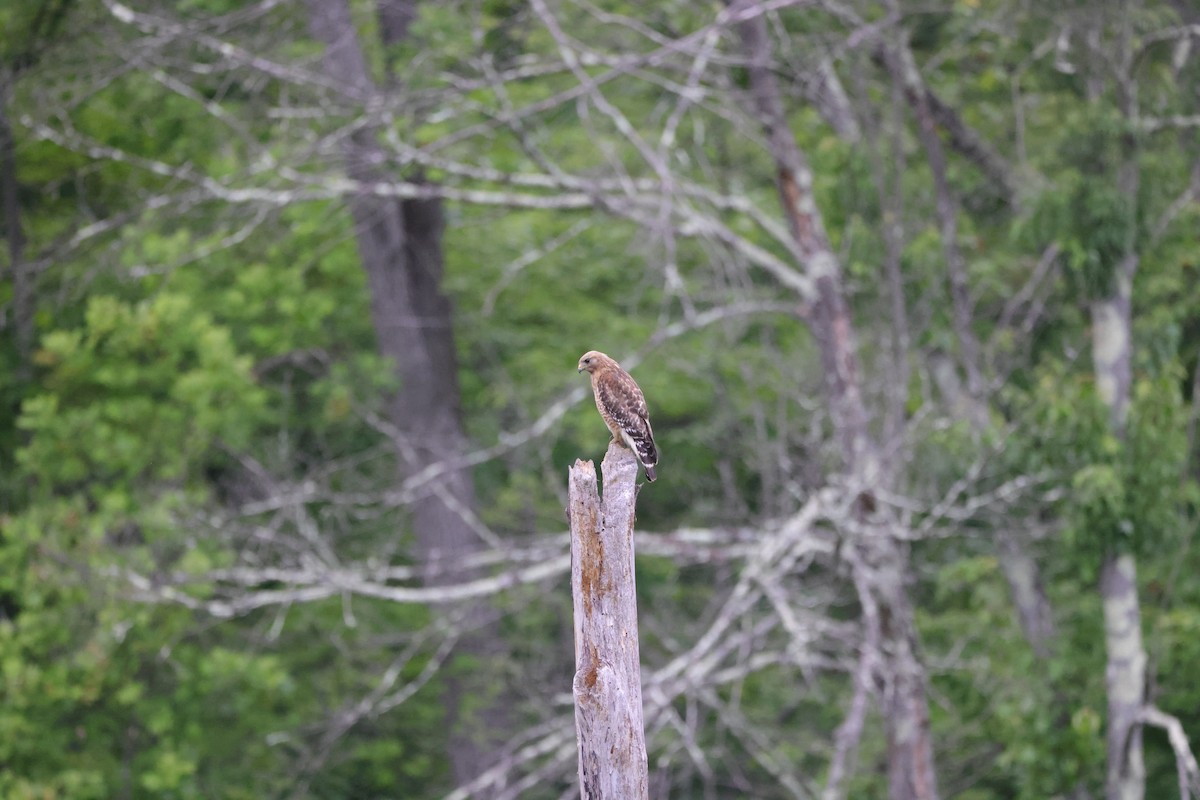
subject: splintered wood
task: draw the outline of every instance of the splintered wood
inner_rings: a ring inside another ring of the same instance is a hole
[[[569,472],[569,505],[572,551],[572,584],[576,665],[573,687],[578,743],[580,790],[583,800],[641,800],[648,797],[648,773],[643,722],[633,543],[638,462],[631,452],[613,442],[602,464],[603,498],[598,494],[594,463],[577,460]]]

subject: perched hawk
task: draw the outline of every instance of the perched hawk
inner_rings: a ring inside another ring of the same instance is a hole
[[[614,439],[633,451],[645,469],[647,480],[653,482],[656,478],[655,466],[659,461],[643,393],[633,378],[606,354],[596,351],[589,351],[579,359],[578,372],[589,371],[596,405],[604,421],[612,433]]]

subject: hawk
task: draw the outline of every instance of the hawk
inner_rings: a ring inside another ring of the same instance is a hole
[[[658,462],[658,454],[648,416],[648,411],[643,393],[631,375],[621,368],[617,362],[602,352],[588,351],[578,361],[578,372],[590,372],[595,402],[601,416],[613,435],[613,439],[633,451],[645,470],[647,480],[653,482],[656,478],[655,466]]]

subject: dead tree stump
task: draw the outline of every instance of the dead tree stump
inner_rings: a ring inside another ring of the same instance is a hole
[[[573,680],[581,797],[585,800],[645,800],[648,796],[648,771],[643,720],[633,543],[638,463],[632,452],[612,442],[602,464],[603,498],[599,497],[594,463],[577,460],[569,472],[569,514],[571,533],[575,650],[577,670]]]

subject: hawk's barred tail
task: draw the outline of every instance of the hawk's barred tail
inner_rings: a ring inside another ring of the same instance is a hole
[[[656,473],[654,467],[657,465],[659,458],[656,446],[651,435],[650,439],[639,439],[633,443],[636,445],[635,450],[639,460],[645,469],[646,475],[649,482],[653,482],[656,478]]]

